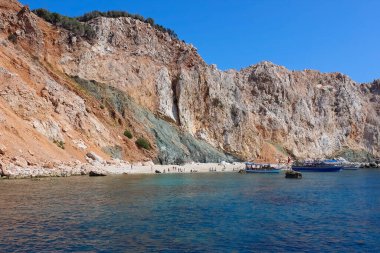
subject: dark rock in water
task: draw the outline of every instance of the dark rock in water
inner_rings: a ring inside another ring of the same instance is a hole
[[[101,172],[91,171],[89,174],[90,177],[93,177],[106,176],[106,174]]]
[[[285,175],[285,179],[286,178],[301,179],[302,177],[302,173],[295,171],[287,171]]]
[[[369,168],[376,168],[379,166],[374,162],[370,162],[369,164]]]
[[[368,168],[366,169],[371,168],[379,168],[379,165],[378,164],[374,162],[369,162],[371,163],[366,163],[361,165],[360,168]]]
[[[158,170],[155,170],[156,175],[157,174],[160,174],[162,172]]]

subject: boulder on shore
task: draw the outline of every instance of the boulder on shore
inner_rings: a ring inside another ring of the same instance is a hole
[[[104,172],[92,171],[90,171],[89,176],[92,177],[96,177],[107,176]]]
[[[103,161],[103,159],[99,156],[93,152],[90,152],[86,154],[86,156],[94,161],[96,161],[102,163]]]
[[[1,177],[5,177],[9,178],[10,177],[10,173],[8,172],[5,164],[3,164],[0,160],[0,179]]]
[[[4,145],[0,144],[0,155],[5,155],[7,149],[6,148]]]

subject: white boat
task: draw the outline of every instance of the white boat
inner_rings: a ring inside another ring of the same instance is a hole
[[[342,166],[342,170],[358,170],[360,166],[360,164],[354,163],[349,162],[343,158],[340,158],[336,159],[327,159],[323,160],[324,163],[332,165],[337,165]]]
[[[246,173],[278,173],[282,170],[277,168],[276,168],[270,164],[265,164],[257,163],[247,162],[245,163],[246,167],[244,171]]]

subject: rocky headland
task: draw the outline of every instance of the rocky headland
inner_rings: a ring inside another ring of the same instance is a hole
[[[313,70],[293,71],[269,62],[262,62],[240,70],[221,71],[214,65],[207,65],[197,52],[196,48],[147,23],[131,17],[108,18],[99,16],[85,22],[94,32],[89,39],[53,25],[40,18],[15,0],[0,0],[0,169],[4,175],[9,171],[31,171],[32,175],[63,175],[69,171],[73,174],[88,174],[93,160],[86,155],[92,153],[102,160],[104,166],[128,167],[132,163],[179,164],[198,162],[232,162],[250,160],[274,161],[289,156],[296,158],[342,156],[354,161],[366,162],[380,156],[380,81],[361,85],[342,73],[322,73]],[[139,144],[141,139],[147,143],[145,147]]]

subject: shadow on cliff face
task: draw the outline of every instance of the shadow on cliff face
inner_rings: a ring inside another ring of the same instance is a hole
[[[73,78],[78,85],[90,95],[105,104],[106,104],[111,116],[115,116],[116,112],[126,119],[126,114],[132,115],[133,119],[145,126],[147,132],[151,133],[155,138],[158,154],[156,162],[163,164],[180,164],[193,161],[196,162],[219,162],[224,161],[228,162],[239,161],[239,159],[231,155],[223,153],[202,140],[198,140],[188,133],[183,132],[175,126],[158,117],[148,110],[140,106],[136,103],[125,93],[111,86],[93,81],[85,80],[75,76]]]

